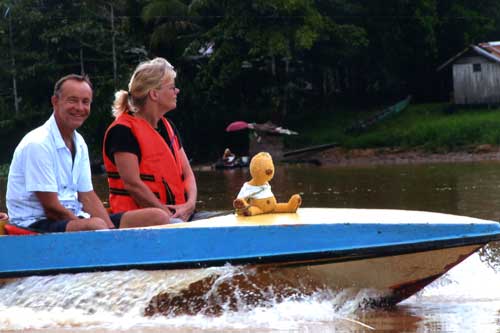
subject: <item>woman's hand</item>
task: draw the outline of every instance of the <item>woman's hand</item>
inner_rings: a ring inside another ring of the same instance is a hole
[[[176,205],[166,205],[167,208],[171,210],[174,214],[170,217],[173,218],[178,218],[184,221],[188,221],[192,214],[194,213],[195,209],[195,204],[194,204],[190,202],[185,202],[187,203]]]

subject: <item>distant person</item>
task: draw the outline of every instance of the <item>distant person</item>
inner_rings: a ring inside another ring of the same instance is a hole
[[[110,199],[110,205],[113,212],[134,210],[145,207],[157,207],[168,213],[172,219],[187,221],[192,219],[195,209],[197,194],[197,187],[195,177],[183,147],[179,133],[171,121],[166,118],[165,114],[176,108],[179,91],[175,84],[176,72],[169,62],[162,58],[156,58],[138,65],[133,74],[128,85],[128,91],[123,90],[116,92],[113,107],[114,122],[109,126],[104,139],[103,159],[108,176]]]
[[[235,154],[233,154],[229,148],[226,148],[223,154],[222,159],[224,165],[226,166],[230,166],[234,165],[236,161],[236,157]]]
[[[122,228],[164,224],[169,222],[169,216],[159,209],[148,209],[110,215],[94,191],[92,184],[88,148],[82,136],[76,131],[89,117],[93,94],[92,85],[87,76],[72,74],[57,80],[51,100],[54,112],[43,125],[31,131],[24,137],[15,150],[8,177],[6,201],[11,224],[32,229],[39,232],[56,232]]]

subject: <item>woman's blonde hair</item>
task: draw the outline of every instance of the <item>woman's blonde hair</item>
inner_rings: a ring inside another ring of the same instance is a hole
[[[133,74],[128,85],[128,91],[122,90],[116,92],[112,109],[112,113],[115,118],[126,112],[137,112],[139,108],[144,105],[149,91],[153,89],[159,88],[163,80],[173,81],[176,77],[176,73],[173,66],[164,58],[157,57],[155,59],[143,62],[138,65]]]

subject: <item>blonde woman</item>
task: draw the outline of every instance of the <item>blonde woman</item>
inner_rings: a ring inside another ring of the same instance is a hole
[[[121,90],[116,93],[113,108],[114,121],[107,130],[104,141],[104,162],[108,177],[110,197],[110,205],[113,212],[127,211],[145,207],[156,207],[166,211],[172,220],[177,219],[188,221],[194,213],[197,194],[195,177],[185,152],[178,132],[173,124],[164,115],[176,107],[179,90],[175,85],[176,72],[169,62],[162,58],[155,59],[141,63],[135,70],[130,80],[127,91]]]

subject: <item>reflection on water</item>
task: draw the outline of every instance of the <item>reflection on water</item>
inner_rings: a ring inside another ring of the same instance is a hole
[[[498,203],[500,196],[500,163],[489,162],[485,163],[451,164],[383,166],[365,167],[345,167],[339,168],[283,165],[277,168],[275,177],[271,183],[275,195],[281,200],[286,200],[294,193],[301,193],[304,201],[303,205],[309,207],[381,208],[396,209],[423,210],[470,216],[487,219],[500,220],[500,207]],[[233,170],[206,172],[198,172],[200,207],[204,209],[230,209],[232,201],[243,183],[249,179],[248,170]]]
[[[418,294],[392,309],[374,310],[362,306],[371,291],[363,291],[359,293],[323,291],[305,294],[289,292],[278,295],[272,290],[253,290],[265,301],[248,307],[246,301],[257,295],[241,295],[235,285],[217,284],[230,291],[231,299],[218,297],[218,290],[209,287],[221,281],[236,280],[242,275],[239,268],[229,266],[209,269],[147,272],[141,271],[94,273],[25,278],[5,283],[0,289],[0,329],[41,332],[66,327],[73,331],[99,332],[103,331],[144,332],[186,332],[231,330],[237,332],[278,331],[308,331],[321,332],[346,331],[369,332],[373,328],[387,332],[500,332],[500,244],[494,244],[468,259]],[[307,165],[279,165],[271,185],[278,199],[284,201],[294,193],[301,193],[305,207],[378,208],[424,210],[500,220],[500,162],[481,163],[385,166],[369,167],[315,167]],[[196,172],[199,191],[198,209],[207,210],[231,209],[231,203],[243,183],[249,179],[248,169]],[[212,281],[195,300],[201,302],[188,304],[193,311],[188,314],[181,314],[174,309],[164,315],[144,316],[147,307],[162,305],[152,301],[156,295],[167,294],[171,307],[182,306],[185,299],[194,299],[185,292],[200,281]],[[94,180],[98,194],[104,199],[108,193],[104,176],[96,176]],[[217,312],[218,316],[210,316],[210,309],[199,309],[205,298]],[[0,179],[0,192],[5,194],[5,179]],[[6,209],[3,195],[0,199],[0,210]]]
[[[293,193],[301,193],[304,207],[373,208],[402,209],[432,211],[496,220],[500,219],[500,162],[485,162],[480,163],[409,165],[358,167],[316,167],[308,165],[279,165],[276,169],[276,174],[271,183],[274,193],[279,200],[287,200]],[[198,208],[202,210],[217,210],[232,209],[232,202],[244,182],[250,179],[248,168],[228,170],[196,171],[198,187]],[[94,179],[94,185],[97,192],[103,200],[107,200],[107,183],[104,175],[96,175]],[[0,210],[5,210],[5,194],[6,179],[0,179]]]

